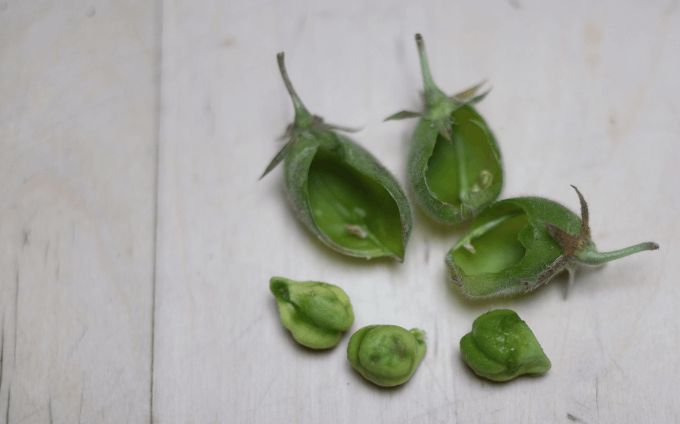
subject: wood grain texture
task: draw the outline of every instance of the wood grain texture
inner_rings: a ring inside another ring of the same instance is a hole
[[[680,17],[677,2],[600,1],[546,2],[523,0],[472,2],[347,1],[200,1],[115,2],[70,0],[25,2],[0,0],[0,385],[0,415],[6,422],[301,423],[675,422],[680,414],[678,308],[677,260],[680,193],[673,185],[679,179]],[[604,251],[652,239],[661,245],[659,252],[645,252],[599,268],[578,268],[576,282],[565,301],[566,274],[527,297],[471,302],[450,284],[443,256],[469,226],[443,227],[419,213],[404,263],[353,259],[331,252],[298,223],[286,202],[281,169],[257,180],[280,146],[276,141],[294,114],[276,66],[276,52],[285,51],[289,74],[306,107],[334,124],[365,128],[351,137],[370,151],[405,184],[405,157],[415,121],[381,122],[397,110],[420,110],[422,84],[413,35],[423,33],[435,82],[450,95],[488,78],[493,90],[478,107],[499,140],[508,182],[501,196],[536,195],[552,198],[577,211],[579,203],[569,184],[577,185],[589,203],[592,237]],[[353,330],[379,323],[426,330],[428,354],[408,384],[392,389],[378,388],[353,371],[346,358],[347,333],[335,349],[319,353],[300,347],[282,325],[267,282],[274,275],[339,284],[351,298],[356,318]],[[497,384],[476,377],[461,360],[458,343],[478,315],[495,308],[513,308],[531,327],[554,366],[545,376]]]
[[[152,284],[154,257],[154,229],[157,92],[153,3],[68,1],[0,1],[0,220],[0,314],[2,337],[0,356],[0,417],[2,422],[97,423],[148,422],[150,405]]]
[[[645,5],[634,2],[517,2],[430,2],[426,7],[408,2],[255,2],[165,2],[163,54],[163,116],[160,178],[159,269],[154,406],[160,422],[409,422],[672,422],[680,409],[673,370],[679,368],[677,328],[676,239],[680,195],[663,187],[678,179],[678,83],[672,72],[678,65],[679,18],[674,4]],[[422,89],[413,34],[424,34],[436,82],[450,94],[488,78],[494,89],[479,108],[498,137],[508,173],[503,197],[532,194],[550,197],[578,211],[578,200],[569,184],[578,186],[590,202],[593,237],[604,250],[652,239],[662,244],[659,252],[640,254],[599,269],[580,269],[569,299],[563,300],[566,275],[526,298],[471,303],[449,285],[442,257],[467,227],[442,228],[420,215],[404,264],[349,259],[329,251],[299,225],[286,204],[280,169],[257,182],[259,176],[279,147],[273,141],[292,118],[292,107],[276,69],[275,53],[285,50],[289,74],[306,107],[336,124],[365,127],[356,137],[404,182],[405,147],[415,122],[380,123],[396,110],[421,108],[418,90]],[[356,316],[354,330],[376,322],[426,329],[429,353],[413,378],[403,387],[381,390],[352,370],[345,357],[346,338],[332,351],[315,352],[299,347],[280,323],[267,282],[272,275],[324,281],[342,286],[352,300]],[[496,384],[475,377],[460,360],[458,343],[476,317],[487,310],[509,306],[530,324],[554,365],[546,376]]]

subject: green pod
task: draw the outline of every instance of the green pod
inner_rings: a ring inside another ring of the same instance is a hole
[[[289,199],[299,218],[322,242],[337,251],[347,255],[369,259],[379,257],[392,257],[401,262],[413,227],[412,212],[406,195],[394,176],[366,150],[345,136],[338,134],[335,130],[350,131],[324,122],[322,118],[310,114],[304,106],[295,92],[285,70],[283,52],[277,55],[281,73],[295,108],[295,122],[288,127],[287,134],[290,139],[264,172],[263,177],[284,159],[284,175]]]
[[[413,117],[422,117],[412,136],[408,157],[408,175],[419,203],[427,213],[440,222],[455,223],[478,214],[483,208],[498,197],[502,189],[503,177],[500,151],[495,138],[484,120],[473,107],[489,93],[474,96],[481,85],[476,86],[448,98],[434,83],[429,68],[422,37],[416,33],[416,40],[418,47],[425,89],[426,109],[424,113],[402,111],[386,119],[403,119]]]
[[[342,289],[334,285],[316,281],[298,282],[280,277],[273,277],[270,281],[270,289],[276,299],[281,319],[285,327],[290,330],[296,341],[305,346],[315,349],[325,349],[333,347],[338,343],[343,332],[349,329],[354,321],[353,310],[349,298]]]
[[[546,283],[563,269],[569,271],[571,286],[577,264],[598,265],[642,251],[659,249],[658,243],[648,242],[611,252],[598,252],[590,234],[587,203],[576,187],[572,186],[579,196],[582,219],[565,207],[546,198],[530,197],[507,199],[495,203],[487,208],[475,218],[470,229],[447,254],[446,262],[450,269],[452,279],[460,284],[465,293],[474,297],[515,294],[529,292]]]
[[[401,327],[390,325],[373,325],[362,328],[353,334],[348,344],[347,353],[348,359],[352,366],[367,379],[380,386],[395,386],[405,383],[412,375],[426,354],[425,334],[422,330],[415,329],[407,330]]]
[[[524,321],[512,310],[495,310],[482,315],[475,320],[472,326],[472,331],[463,337],[460,342],[460,346],[464,361],[480,376],[496,381],[506,381],[523,374],[538,375],[547,372],[551,367],[551,362],[545,354],[533,333]]]

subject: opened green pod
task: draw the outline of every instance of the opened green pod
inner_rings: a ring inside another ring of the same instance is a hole
[[[473,297],[480,297],[496,295],[510,295],[532,291],[565,269],[569,271],[571,284],[578,263],[597,265],[642,251],[659,249],[658,243],[648,242],[611,252],[598,252],[590,236],[587,203],[577,188],[572,186],[580,197],[582,219],[565,207],[556,202],[544,198],[530,197],[507,199],[492,204],[476,217],[468,233],[460,239],[447,255],[446,262],[450,269],[452,279],[460,284],[466,294]]]
[[[345,136],[339,134],[334,130],[351,131],[347,129],[324,123],[323,119],[308,112],[294,90],[286,72],[283,52],[277,55],[280,70],[295,109],[295,120],[286,130],[290,139],[268,166],[262,178],[285,159],[284,168],[285,180],[289,199],[299,218],[322,242],[337,251],[349,255],[368,259],[388,256],[402,262],[413,225],[411,209],[405,193],[393,175],[366,150]]]
[[[477,375],[496,381],[506,381],[523,374],[536,375],[545,373],[551,368],[551,364],[533,333],[524,321],[512,310],[495,310],[482,315],[475,320],[472,326],[472,331],[463,337],[460,342],[460,346],[463,359]]]
[[[372,325],[362,328],[353,334],[348,345],[347,352],[348,359],[352,366],[368,380],[380,386],[395,386],[405,383],[412,375],[426,354],[425,334],[422,330],[415,329],[407,330],[401,327],[390,325]]]
[[[391,116],[385,120],[422,117],[411,138],[408,160],[408,175],[418,201],[426,212],[440,222],[455,223],[478,214],[483,208],[499,196],[502,187],[503,177],[500,152],[496,140],[484,120],[472,106],[484,98],[487,93],[474,96],[480,86],[473,87],[449,98],[434,84],[429,68],[422,37],[416,34],[425,89],[426,109],[423,113],[403,111]]]
[[[353,310],[349,298],[343,290],[335,285],[314,281],[298,282],[281,277],[273,277],[270,281],[270,290],[276,299],[281,319],[285,327],[290,330],[296,341],[305,346],[316,349],[324,349],[334,347],[339,341],[343,332],[349,329],[354,321]]]

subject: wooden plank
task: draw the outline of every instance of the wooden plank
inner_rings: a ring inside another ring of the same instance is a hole
[[[62,1],[0,1],[0,222],[0,415],[6,422],[95,423],[149,422],[150,400],[152,294],[155,230],[155,192],[157,135],[156,16],[154,2]]]
[[[154,415],[161,422],[449,423],[524,422],[673,422],[680,410],[674,370],[678,368],[677,276],[680,267],[675,260],[680,193],[663,188],[679,179],[680,133],[675,106],[680,90],[677,80],[679,21],[677,11],[660,6],[610,1],[543,4],[529,1],[475,3],[437,2],[422,6],[413,2],[299,2],[285,5],[272,1],[178,1],[164,2],[163,73],[159,196],[158,271],[155,338]],[[582,269],[567,301],[563,299],[565,276],[526,298],[472,302],[450,285],[442,257],[468,226],[446,228],[433,223],[421,213],[403,264],[349,259],[329,251],[299,225],[286,203],[280,168],[258,183],[257,179],[280,147],[274,141],[292,118],[292,108],[276,68],[275,54],[284,49],[291,79],[307,108],[336,124],[365,127],[356,137],[405,183],[405,153],[414,122],[382,124],[382,118],[402,109],[419,109],[421,83],[413,34],[424,34],[436,82],[450,94],[489,78],[494,89],[479,108],[498,137],[507,169],[504,197],[532,195],[551,197],[577,211],[579,203],[569,184],[576,184],[590,202],[593,238],[607,250],[650,239],[660,243],[662,251],[634,256],[601,269]],[[274,275],[339,284],[353,301],[356,319],[352,332],[366,325],[381,323],[423,328],[428,334],[428,355],[410,382],[396,389],[379,389],[352,370],[345,357],[347,334],[336,349],[316,353],[298,346],[281,324],[267,281]],[[496,384],[478,378],[461,362],[458,343],[478,315],[495,308],[512,308],[531,325],[554,366],[546,376]]]

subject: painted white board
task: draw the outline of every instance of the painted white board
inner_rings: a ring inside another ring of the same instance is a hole
[[[678,286],[675,282],[679,196],[677,191],[680,125],[678,119],[680,24],[676,3],[495,1],[491,2],[310,2],[180,1],[164,3],[160,200],[154,407],[159,422],[405,422],[671,422],[678,417]],[[661,251],[643,253],[597,269],[582,269],[567,301],[563,297],[566,275],[526,298],[471,303],[449,285],[443,257],[468,226],[443,228],[419,213],[404,264],[350,259],[330,251],[298,224],[285,201],[281,168],[258,182],[259,176],[281,145],[274,142],[293,118],[292,106],[277,71],[275,53],[285,50],[290,78],[308,109],[334,123],[365,128],[354,136],[405,183],[405,153],[414,122],[381,123],[395,111],[420,108],[421,81],[413,35],[418,31],[425,37],[434,77],[441,88],[452,94],[487,78],[494,90],[478,107],[499,139],[506,168],[506,184],[502,196],[534,195],[550,197],[578,211],[578,199],[569,184],[578,186],[590,203],[593,238],[604,251],[651,239],[661,244]],[[299,347],[281,324],[267,281],[274,275],[333,283],[345,288],[357,314],[353,331],[376,322],[423,328],[428,334],[428,354],[413,378],[403,387],[385,390],[368,383],[349,366],[344,353],[349,334],[330,352],[313,352]],[[554,366],[546,376],[496,384],[477,378],[461,361],[458,344],[476,317],[490,309],[510,307],[530,324]]]
[[[157,130],[157,99],[155,9],[152,3],[88,1],[0,1],[0,309],[1,319],[0,368],[0,416],[4,422],[85,423],[149,422],[150,410],[152,301]]]

